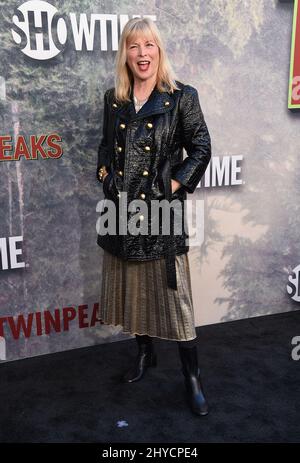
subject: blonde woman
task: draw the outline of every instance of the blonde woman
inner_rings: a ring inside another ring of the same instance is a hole
[[[98,153],[97,178],[103,185],[104,197],[115,205],[116,233],[98,233],[98,245],[104,249],[100,316],[105,323],[122,326],[124,331],[135,336],[138,347],[138,353],[133,365],[123,377],[124,382],[134,382],[140,380],[148,367],[156,366],[157,358],[153,345],[153,337],[177,341],[188,398],[192,411],[198,415],[207,415],[208,407],[200,380],[189,262],[185,211],[183,205],[188,193],[193,193],[204,173],[211,158],[211,140],[200,105],[197,89],[176,79],[156,24],[150,18],[134,18],[129,20],[123,29],[116,58],[115,86],[105,92],[104,107],[103,134]],[[167,214],[159,215],[151,210],[152,203],[163,200],[182,206],[180,220],[182,233],[174,233],[176,215],[173,208],[169,208],[170,232],[161,233]],[[148,232],[131,233],[128,226],[125,233],[120,232],[125,217],[126,225],[131,222]],[[119,206],[124,197],[127,207],[130,202],[135,202],[135,208],[127,210],[125,216],[119,212]],[[159,233],[151,233],[151,223],[157,221]],[[188,156],[183,160],[183,147]]]

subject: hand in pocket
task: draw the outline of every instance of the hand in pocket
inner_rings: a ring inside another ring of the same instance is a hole
[[[115,184],[114,177],[112,172],[109,172],[105,177],[103,181],[103,191],[106,198],[111,199],[115,201],[117,201],[118,197],[118,190]]]

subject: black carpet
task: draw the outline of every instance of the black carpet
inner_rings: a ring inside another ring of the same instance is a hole
[[[0,426],[0,442],[78,442],[178,443],[225,442],[300,442],[300,362],[291,358],[291,341],[294,336],[300,336],[300,311],[280,314],[206,326],[197,329],[199,340],[198,349],[204,389],[210,408],[210,414],[205,417],[198,417],[191,412],[186,401],[184,384],[176,342],[155,339],[154,343],[158,357],[158,367],[148,369],[143,379],[135,383],[124,384],[119,382],[120,375],[126,371],[135,357],[137,350],[135,339],[122,341],[2,364],[0,385],[1,403]]]

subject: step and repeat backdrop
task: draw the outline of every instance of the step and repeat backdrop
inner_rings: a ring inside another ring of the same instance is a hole
[[[0,218],[0,358],[3,362],[129,338],[122,328],[104,325],[98,316],[101,282],[103,250],[97,245],[97,204],[103,197],[102,187],[95,178],[97,151],[102,132],[104,91],[114,85],[114,65],[120,32],[132,16],[151,16],[161,30],[171,62],[179,80],[196,87],[212,140],[212,159],[205,175],[192,197],[201,205],[200,220],[196,226],[201,227],[202,241],[189,250],[196,322],[197,326],[300,309],[299,271],[300,265],[299,229],[300,155],[299,123],[300,93],[300,18],[297,1],[257,0],[220,0],[144,1],[56,0],[43,1],[1,0],[0,5]]]

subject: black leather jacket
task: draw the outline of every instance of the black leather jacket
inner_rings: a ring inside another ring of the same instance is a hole
[[[205,171],[211,158],[211,140],[199,101],[197,89],[177,81],[180,88],[173,93],[161,92],[155,87],[147,101],[136,114],[131,91],[131,101],[121,104],[114,99],[114,87],[107,90],[104,97],[103,135],[98,152],[97,177],[100,166],[106,166],[109,173],[104,179],[103,188],[105,198],[113,200],[116,206],[117,223],[120,218],[119,207],[121,192],[127,192],[127,205],[130,201],[139,199],[149,206],[148,216],[137,212],[127,212],[127,222],[134,217],[144,222],[143,226],[149,225],[149,234],[121,234],[118,225],[116,235],[98,234],[97,243],[105,250],[126,260],[150,260],[165,257],[166,263],[168,286],[177,290],[176,279],[175,256],[189,251],[189,246],[186,242],[188,235],[184,226],[186,222],[185,209],[182,207],[182,233],[178,235],[173,233],[165,234],[151,234],[152,217],[150,203],[153,199],[179,200],[181,207],[188,193],[193,193]],[[175,193],[171,194],[171,178],[179,181],[182,185]],[[183,147],[188,156],[183,160]],[[162,225],[162,218],[159,222],[160,233]],[[104,208],[101,213],[102,216],[108,210]],[[171,221],[174,225],[174,211]]]

